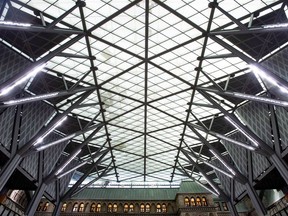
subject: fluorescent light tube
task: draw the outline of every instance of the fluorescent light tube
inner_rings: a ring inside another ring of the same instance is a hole
[[[45,67],[46,63],[44,64],[40,64],[42,65],[37,66],[27,74],[19,79],[17,80],[12,84],[7,87],[6,87],[0,91],[0,96],[8,94],[12,89],[28,80],[29,78],[33,77]]]
[[[223,117],[228,121],[239,131],[244,135],[257,147],[259,146],[258,142],[255,140],[241,128],[230,118],[227,116]]]
[[[72,160],[80,153],[82,149],[79,150],[72,155],[69,156],[71,156],[68,161],[64,164],[56,171],[55,175],[57,175],[63,171],[69,163],[71,163]]]
[[[28,23],[18,23],[10,21],[0,21],[0,24],[8,25],[19,26],[25,27],[29,27],[32,25]]]
[[[226,162],[222,160],[222,158],[217,155],[213,150],[209,149],[209,151],[223,164],[234,176],[236,174],[234,170],[229,166],[225,163]]]

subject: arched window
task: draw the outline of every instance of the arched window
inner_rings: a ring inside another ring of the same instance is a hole
[[[215,202],[216,211],[221,211],[220,203],[219,202]]]
[[[140,211],[141,213],[145,212],[145,206],[146,205],[142,204],[140,206]]]
[[[116,203],[114,203],[113,206],[113,212],[117,212],[118,211],[118,207]]]
[[[188,207],[189,205],[189,198],[187,197],[185,197],[184,202],[185,207]]]
[[[150,211],[150,204],[146,204],[146,207],[145,212],[149,213]]]
[[[67,203],[63,203],[63,204],[61,208],[61,212],[65,212],[67,207]]]
[[[49,201],[48,203],[47,201],[43,207],[43,211],[47,211],[49,205]]]
[[[193,196],[190,201],[191,201],[191,206],[196,206],[195,198]]]
[[[224,211],[228,211],[227,203],[226,202],[222,202],[223,209]]]
[[[95,212],[96,210],[96,204],[94,203],[92,203],[90,208],[90,212]]]
[[[84,203],[81,203],[79,206],[78,212],[79,211],[80,212],[84,212]]]
[[[96,212],[101,212],[101,205],[102,204],[98,203],[96,208]]]
[[[166,204],[162,204],[162,212],[166,212],[165,213],[167,212]]]
[[[128,206],[129,207],[127,203],[125,204],[124,205],[124,212],[128,212],[128,208],[129,210]]]
[[[43,203],[44,202],[40,202],[38,206],[36,211],[41,211]]]
[[[76,212],[78,211],[78,203],[75,203],[73,206],[73,210],[71,211]]]
[[[134,206],[135,205],[131,204],[129,206],[129,212],[134,212]]]
[[[206,197],[202,197],[202,204],[203,206],[207,206],[208,205],[207,202]]]
[[[196,200],[196,204],[197,206],[201,206],[202,205],[200,197],[197,197]]]
[[[156,206],[156,212],[161,212],[161,205],[158,203]]]
[[[108,205],[107,212],[112,212],[112,204],[110,202]]]

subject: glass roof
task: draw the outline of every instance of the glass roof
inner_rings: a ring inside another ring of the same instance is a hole
[[[231,51],[230,46],[254,61],[255,57],[248,54],[223,35],[217,35],[218,41],[209,33],[218,31],[240,29],[255,18],[250,15],[260,10],[259,18],[280,9],[282,5],[276,1],[250,0],[233,1],[223,0],[218,1],[219,8],[213,6],[213,1],[203,0],[101,0],[85,0],[85,7],[76,8],[63,17],[50,29],[67,30],[65,39],[56,44],[45,53],[37,57],[30,56],[35,62],[40,61],[51,52],[64,46],[62,50],[47,60],[44,73],[63,78],[67,82],[75,83],[83,87],[95,86],[95,90],[76,108],[69,114],[94,123],[104,122],[104,127],[96,134],[97,138],[90,141],[87,145],[110,150],[101,163],[102,167],[114,167],[98,181],[123,182],[177,182],[191,178],[206,183],[197,169],[185,170],[190,175],[183,174],[183,169],[191,163],[181,150],[195,150],[196,155],[203,160],[211,160],[211,155],[204,152],[202,139],[186,125],[189,123],[198,124],[207,120],[211,124],[206,126],[211,128],[214,124],[211,119],[223,117],[223,113],[197,87],[219,89],[216,83],[225,82],[229,87],[229,80],[250,73],[247,69],[247,61]],[[20,10],[35,17],[34,12],[38,10],[42,15],[45,29],[69,9],[75,7],[76,1],[70,0],[11,0],[11,4],[7,5],[5,9],[7,14],[12,7]],[[210,97],[225,110],[230,112],[238,106],[215,92],[209,92]],[[65,100],[55,104],[60,113],[68,109],[72,105]],[[218,142],[217,138],[202,131],[196,131],[210,143]],[[93,131],[89,131],[73,138],[76,142],[83,142]],[[68,97],[71,102],[77,100],[84,92],[78,92]],[[64,45],[76,38],[80,37],[68,46]],[[88,155],[78,160],[90,160]],[[72,30],[80,30],[81,34],[73,33]],[[4,12],[0,20],[6,20]],[[53,43],[53,38],[48,38],[49,42]],[[38,25],[32,24],[31,29]],[[96,177],[95,172],[90,178]]]

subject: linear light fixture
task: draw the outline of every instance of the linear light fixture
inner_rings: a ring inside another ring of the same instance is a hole
[[[285,93],[288,93],[288,89],[280,84],[277,80],[268,74],[266,73],[258,67],[256,65],[250,64],[249,67],[254,73],[258,75],[263,79],[264,79],[268,82],[278,87],[279,87],[280,90]]]
[[[288,23],[279,23],[277,24],[272,24],[262,25],[262,28],[266,29],[271,28],[275,28],[288,27]]]
[[[288,102],[274,99],[270,98],[267,98],[258,96],[243,94],[244,93],[233,92],[232,94],[236,97],[249,100],[254,100],[254,101],[270,103],[271,104],[281,106],[288,107]],[[286,89],[287,91],[287,89],[283,87],[278,85],[279,89],[284,92]]]
[[[61,173],[66,167],[69,163],[71,163],[72,160],[80,153],[82,149],[79,150],[72,155],[69,159],[70,160],[67,160],[65,164],[64,164],[56,171],[55,175],[57,175]]]
[[[0,21],[0,24],[8,25],[19,26],[25,27],[29,27],[32,25],[28,23],[18,23],[10,21]]]
[[[60,179],[61,178],[66,175],[76,170],[86,164],[87,164],[88,161],[85,161],[81,163],[75,167],[74,167],[71,169],[65,172],[61,173],[60,172],[57,176],[56,174],[56,178]]]
[[[34,146],[39,145],[37,144],[42,143],[44,138],[48,135],[55,129],[63,123],[67,118],[67,116],[66,116],[61,119],[52,127],[47,131],[46,130],[46,134],[45,132],[41,137],[37,139],[37,141],[33,143]]]
[[[244,135],[257,147],[259,146],[259,143],[255,140],[241,128],[230,118],[227,116],[223,117],[228,121],[239,131]]]
[[[38,66],[37,66],[29,72],[29,73],[17,80],[12,84],[6,87],[0,91],[0,96],[6,95],[7,94],[14,88],[19,85],[23,83],[27,80],[33,77],[45,67],[46,63],[42,64]]]
[[[216,154],[213,150],[209,149],[209,150],[222,164],[234,175],[236,175],[235,171],[229,166],[228,166],[224,160]]]
[[[225,140],[229,142],[233,143],[239,146],[246,148],[246,149],[254,151],[256,148],[253,146],[251,146],[249,145],[238,141],[225,136],[221,134],[215,133],[214,135],[220,139]]]
[[[58,144],[65,141],[72,139],[76,134],[74,134],[76,133],[72,134],[68,136],[64,137],[61,139],[57,140],[53,142],[47,143],[49,144],[42,145],[36,148],[37,151],[41,151],[46,149],[50,147]]]
[[[234,175],[232,175],[219,168],[216,166],[215,166],[212,164],[206,161],[202,161],[203,163],[218,171],[222,173],[230,178],[233,178]]]
[[[219,196],[220,193],[219,192],[214,186],[211,181],[206,178],[205,177],[201,171],[200,174],[204,179],[205,180],[206,180],[211,187],[215,190],[214,195],[215,193],[218,194],[217,196]],[[211,190],[212,189],[208,190],[211,191]],[[204,186],[202,183],[201,184]]]
[[[204,188],[213,194],[218,197],[219,195],[219,193],[217,190],[218,193],[217,193],[206,186],[198,181],[195,180],[196,183],[200,185],[200,186]]]
[[[59,94],[57,91],[56,93],[52,93],[43,95],[28,97],[20,99],[12,100],[4,102],[2,103],[6,105],[11,105],[19,103],[26,102],[33,100],[37,100],[43,98],[51,97],[55,96]]]

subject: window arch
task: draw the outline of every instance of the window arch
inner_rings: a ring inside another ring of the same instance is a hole
[[[73,206],[73,210],[71,211],[76,212],[78,211],[78,203],[75,203]]]
[[[222,202],[222,206],[224,211],[228,211],[227,203],[226,202]]]
[[[43,211],[47,211],[49,205],[49,201],[48,203],[47,201],[43,207]]]
[[[145,205],[142,203],[140,206],[140,211],[141,213],[145,212]]]
[[[202,205],[200,197],[197,197],[196,200],[196,206],[201,206]]]
[[[124,212],[128,212],[129,207],[127,203],[125,203],[124,206]]]
[[[156,206],[156,212],[161,212],[161,205],[158,203]]]
[[[220,203],[219,202],[215,202],[216,211],[221,211]]]
[[[129,206],[129,212],[134,212],[134,206],[135,205],[131,204]]]
[[[61,212],[65,212],[67,207],[67,203],[63,203],[63,204],[61,208]]]
[[[36,211],[41,211],[43,202],[40,202],[38,206]]]
[[[191,206],[196,206],[195,198],[193,197],[192,196],[190,200],[191,202]]]
[[[187,208],[189,205],[189,199],[190,198],[186,197],[184,199],[184,204]]]
[[[149,213],[151,211],[150,204],[147,203],[146,205],[145,212]]]
[[[90,212],[96,212],[96,204],[94,203],[92,203],[90,208]]]
[[[96,207],[96,212],[101,212],[101,204],[99,202]]]
[[[112,212],[113,207],[111,203],[108,204],[107,212]]]
[[[118,211],[118,207],[116,203],[114,203],[113,206],[113,212],[117,212]]]
[[[203,206],[207,206],[208,205],[207,202],[206,197],[202,197],[202,204]]]
[[[167,210],[166,204],[162,204],[162,212],[165,212],[166,214]]]
[[[80,212],[84,212],[84,203],[80,203],[78,211]]]

